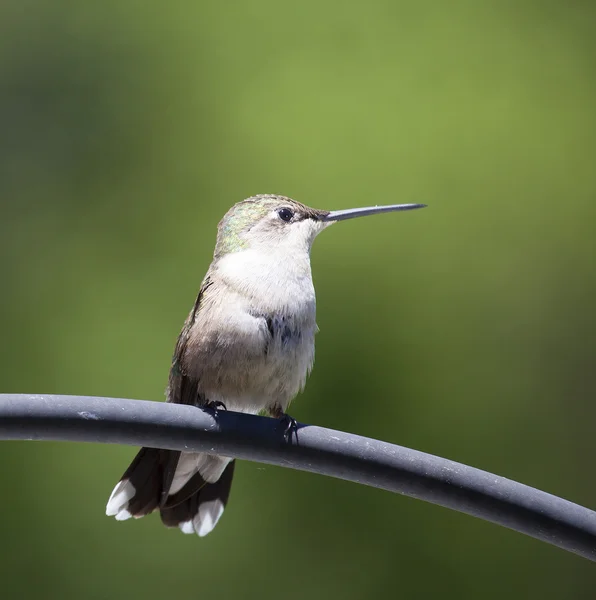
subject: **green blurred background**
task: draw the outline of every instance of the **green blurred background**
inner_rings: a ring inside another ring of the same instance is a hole
[[[4,0],[0,8],[0,329],[0,390],[162,399],[174,342],[211,258],[217,222],[232,203],[256,193],[280,193],[325,209],[394,202],[426,202],[428,210],[341,223],[317,239],[312,258],[318,301],[317,363],[306,390],[290,411],[299,420],[371,436],[459,460],[595,508],[596,194],[596,3],[541,0],[314,2],[118,2]],[[328,478],[249,463],[239,465],[228,511],[213,534],[203,540],[163,528],[156,516],[122,524],[104,516],[105,501],[135,450],[114,445],[1,443],[0,572],[3,598],[341,598],[594,598],[596,573],[590,562],[505,529],[422,502]]]

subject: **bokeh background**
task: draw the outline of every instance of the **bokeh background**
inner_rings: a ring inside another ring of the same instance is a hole
[[[317,364],[306,389],[290,411],[300,420],[370,436],[459,460],[596,508],[596,363],[596,104],[595,3],[540,0],[319,2],[184,2],[4,0],[0,7],[0,390],[163,399],[172,347],[212,256],[217,222],[231,204],[255,193],[281,193],[325,209],[394,202],[426,202],[426,210],[348,222],[323,233],[314,246],[312,260],[318,300]],[[239,465],[228,511],[213,534],[203,540],[163,528],[156,516],[122,524],[103,516],[106,499],[135,449],[117,446],[3,442],[0,446],[0,581],[2,598],[256,598],[260,599],[467,598],[594,598],[596,573],[590,562],[521,535],[439,507],[333,479],[250,463]]]

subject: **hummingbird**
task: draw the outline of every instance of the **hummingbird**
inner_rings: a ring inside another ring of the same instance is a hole
[[[316,236],[333,223],[362,216],[421,208],[424,204],[401,204],[330,211],[314,209],[287,197],[267,194],[254,196],[235,204],[219,223],[213,260],[202,282],[195,302],[176,342],[165,398],[169,402],[267,415],[279,419],[291,419],[286,412],[292,399],[303,389],[314,362],[316,325],[316,303],[310,263],[311,247]],[[221,517],[228,501],[235,465],[235,459],[214,454],[184,452],[144,447],[139,452],[113,490],[106,507],[106,514],[120,520],[139,518],[158,509],[164,526],[179,528],[183,533],[204,536],[211,532]]]

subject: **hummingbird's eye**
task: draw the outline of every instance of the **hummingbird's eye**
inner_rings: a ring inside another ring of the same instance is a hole
[[[288,222],[293,218],[294,214],[294,213],[291,209],[287,208],[282,208],[278,210],[278,215],[283,221]]]

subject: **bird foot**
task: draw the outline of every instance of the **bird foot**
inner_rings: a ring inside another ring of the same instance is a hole
[[[286,413],[282,413],[282,414],[279,418],[279,426],[282,431],[285,441],[287,442],[291,441],[292,433],[297,437],[298,427],[298,421]]]
[[[226,406],[223,402],[219,401],[209,401],[202,407],[209,411],[213,412],[214,416],[217,416],[219,409],[227,410]]]

